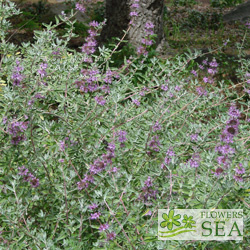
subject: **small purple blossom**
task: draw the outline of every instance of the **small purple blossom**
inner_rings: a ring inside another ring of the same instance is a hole
[[[102,106],[104,106],[106,102],[106,101],[103,96],[97,96],[94,98],[97,103],[98,104]]]
[[[134,3],[130,6],[133,8],[139,8],[139,4],[138,3]]]
[[[161,145],[159,139],[159,137],[155,135],[155,137],[154,135],[152,139],[149,143],[148,146],[153,150],[157,152],[160,150],[159,147]]]
[[[166,155],[170,157],[175,156],[175,151],[174,153],[173,148],[169,148],[166,153]]]
[[[223,145],[221,145],[216,147],[215,150],[216,151],[222,154],[223,155],[233,154],[235,153],[235,149],[231,147],[227,144]]]
[[[168,91],[168,85],[161,85],[161,89],[164,91]]]
[[[240,112],[235,105],[231,105],[229,109],[229,113],[228,111],[229,116],[233,117],[234,118],[239,118],[241,114],[240,113]]]
[[[192,70],[191,73],[195,76],[197,77],[198,76],[196,71],[194,70]]]
[[[20,167],[18,167],[19,173],[18,174],[22,176],[26,176],[28,173],[28,169],[24,166]]]
[[[235,168],[235,172],[240,175],[245,173],[245,168],[243,168],[241,164],[241,167],[239,163],[239,165],[240,166]]]
[[[238,175],[234,175],[233,177],[235,180],[235,181],[239,182],[243,182],[243,178],[242,177]]]
[[[191,134],[190,137],[191,141],[197,141],[198,137],[198,134]]]
[[[198,94],[198,95],[202,96],[204,96],[202,95],[207,96],[207,91],[202,87],[197,87],[196,90]]]
[[[77,10],[83,13],[87,10],[86,9],[81,3],[77,2],[76,5],[76,10]]]
[[[107,223],[105,224],[100,225],[99,230],[101,232],[106,230],[110,227],[109,226]]]
[[[177,85],[175,88],[176,91],[180,91],[181,89],[181,87]]]
[[[79,182],[77,182],[78,190],[80,190],[88,188],[89,184],[89,183],[85,178]]]
[[[38,66],[41,67],[37,70],[39,71],[37,71],[41,78],[44,78],[47,74],[46,70],[48,65],[46,64],[48,63],[42,63]]]
[[[18,168],[19,172],[18,174],[22,176],[23,176],[23,181],[28,182],[30,183],[31,187],[35,188],[39,186],[40,185],[39,180],[39,179],[34,176],[34,175],[30,173],[28,169],[24,166]]]
[[[99,212],[97,212],[90,215],[90,220],[94,220],[99,219],[99,218],[101,215],[101,213]]]
[[[121,142],[122,143],[126,141],[128,139],[126,138],[127,132],[125,131],[121,131],[123,130],[119,131],[118,136],[120,137],[118,138],[119,142]]]
[[[207,65],[208,63],[208,61],[207,60],[203,60],[202,63],[202,64]]]
[[[114,240],[116,237],[116,233],[114,232],[110,232],[112,233],[107,233],[107,240],[110,241]]]
[[[133,102],[136,106],[140,106],[140,102],[136,99],[134,99]]]
[[[158,121],[153,125],[153,130],[154,132],[162,129],[162,128]]]
[[[137,17],[138,16],[138,12],[132,11],[132,13],[131,11],[129,15],[132,17]]]
[[[207,70],[209,74],[214,75],[216,75],[214,74],[218,71],[217,70],[213,68],[210,68]]]
[[[94,209],[98,208],[98,205],[94,203],[90,205],[87,207],[91,210],[95,210]]]
[[[195,168],[199,167],[200,163],[201,160],[199,155],[198,153],[194,153],[191,158],[191,160],[190,158],[188,162],[190,166],[190,167]]]
[[[151,181],[151,177],[148,177],[146,181],[144,183],[145,186],[149,187],[153,186],[152,179]]]
[[[31,186],[34,188],[38,187],[40,185],[39,180],[38,178],[33,177],[30,181]]]
[[[59,142],[59,147],[61,151],[65,151],[65,149],[66,145],[64,140],[63,140]]]
[[[209,64],[209,66],[213,68],[217,68],[219,65],[214,58],[213,61],[212,60]]]
[[[219,156],[218,158],[217,156],[217,161],[219,165],[223,165],[225,167],[229,167],[230,163],[230,161],[228,157],[226,156]]]
[[[212,172],[215,176],[219,177],[224,171],[221,167],[218,167],[215,171],[214,173],[212,170]]]
[[[25,69],[21,66],[20,67],[20,63],[17,59],[16,61],[16,65],[18,65],[14,67],[13,72],[11,78],[13,81],[13,85],[15,86],[19,86],[22,81],[22,80],[26,77],[20,73]]]
[[[146,216],[151,216],[152,215],[152,211],[150,210],[148,210],[146,214],[143,215]]]

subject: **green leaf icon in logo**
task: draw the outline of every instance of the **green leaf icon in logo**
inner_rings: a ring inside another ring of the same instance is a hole
[[[181,217],[181,215],[179,214],[175,216],[174,215],[174,210],[170,210],[169,214],[168,216],[165,212],[162,216],[162,218],[166,221],[161,222],[160,226],[163,228],[166,227],[170,230],[172,230],[173,226],[173,224],[177,226],[179,226],[182,224],[178,221]]]
[[[195,224],[195,221],[191,219],[193,219],[193,216],[188,217],[187,215],[184,215],[184,219],[182,221],[183,223],[187,223],[183,226],[186,228],[192,228],[192,225],[190,224]]]

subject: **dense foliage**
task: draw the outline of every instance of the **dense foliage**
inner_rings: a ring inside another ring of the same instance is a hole
[[[24,43],[19,47],[9,43],[6,35],[9,28],[8,17],[19,14],[10,1],[0,1],[1,52],[0,132],[0,172],[1,197],[0,210],[0,246],[4,249],[192,249],[243,249],[250,244],[249,237],[249,174],[250,170],[249,153],[250,148],[249,137],[249,86],[250,82],[249,61],[240,56],[238,63],[238,84],[229,87],[224,80],[218,82],[215,78],[220,66],[215,59],[204,59],[198,66],[194,61],[201,53],[189,53],[167,60],[162,60],[154,56],[150,48],[153,43],[153,25],[148,22],[145,28],[145,37],[135,56],[124,59],[124,65],[117,67],[113,57],[118,46],[96,47],[96,37],[102,24],[90,22],[87,40],[79,52],[67,49],[67,44],[74,35],[74,21],[64,13],[55,25],[49,24],[41,31],[36,31],[34,44]],[[165,208],[244,208],[244,240],[239,242],[157,241],[157,209]],[[56,28],[64,22],[68,27],[63,38],[57,37]],[[83,11],[83,6],[77,4],[77,9]]]

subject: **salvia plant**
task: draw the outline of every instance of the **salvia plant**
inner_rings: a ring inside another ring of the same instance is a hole
[[[0,249],[245,249],[249,244],[249,171],[250,167],[249,158],[250,143],[249,88],[250,81],[249,62],[241,57],[238,72],[239,82],[230,86],[216,80],[216,74],[220,66],[216,60],[205,60],[196,68],[193,60],[202,54],[197,51],[165,60],[149,55],[150,47],[153,43],[153,24],[148,21],[145,27],[145,37],[134,56],[124,59],[123,65],[117,67],[112,58],[118,46],[112,47],[97,46],[96,39],[103,24],[94,21],[89,24],[88,37],[79,52],[68,49],[67,44],[74,35],[72,15],[61,14],[54,24],[45,25],[44,30],[34,32],[35,43],[24,43],[19,47],[8,42],[9,17],[20,13],[12,2],[5,0],[0,2],[1,67],[0,72],[1,89],[0,96],[0,167]],[[157,210],[164,208],[203,208],[244,209],[244,240],[223,242],[181,241],[157,241]],[[57,37],[56,28],[64,22],[68,27],[63,38]],[[134,0],[131,25],[136,21],[139,1]],[[77,11],[86,10],[82,3],[76,3]]]

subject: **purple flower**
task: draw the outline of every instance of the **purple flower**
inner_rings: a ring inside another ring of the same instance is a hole
[[[25,141],[26,139],[27,138],[23,135],[19,135],[21,136],[16,136],[12,137],[11,142],[11,144],[16,145],[18,145],[21,141]]]
[[[230,161],[227,156],[219,156],[218,158],[217,156],[217,161],[219,165],[223,165],[224,167],[228,167],[230,165]]]
[[[235,168],[235,172],[240,175],[240,174],[244,174],[245,172],[245,168],[243,168],[241,164],[241,167],[239,163],[239,167],[237,167]]]
[[[97,174],[105,169],[105,168],[107,164],[106,162],[98,159],[94,161],[94,164],[92,164],[89,170],[92,174]]]
[[[152,211],[150,209],[149,212],[148,210],[146,214],[143,215],[146,216],[151,216],[152,215]]]
[[[34,176],[34,175],[30,173],[27,173],[23,178],[24,181],[28,182],[35,177]]]
[[[76,10],[80,10],[79,11],[84,13],[86,9],[81,3],[77,2],[76,5]]]
[[[238,132],[238,128],[235,126],[233,126],[227,125],[223,132],[225,134],[229,136],[233,136],[232,137],[236,135]]]
[[[168,91],[168,85],[161,85],[161,89],[164,91]]]
[[[8,119],[5,115],[2,119],[2,123],[5,124],[7,123]]]
[[[239,126],[239,120],[234,118],[233,118],[227,121],[228,126],[229,125],[237,127]]]
[[[209,80],[209,78],[208,77],[204,77],[203,80],[206,84]]]
[[[204,96],[202,95],[207,96],[207,91],[202,87],[197,87],[196,90],[198,94],[198,95],[202,96]]]
[[[153,29],[154,28],[154,24],[152,22],[148,21],[147,23],[146,21],[145,28],[149,30],[149,29]]]
[[[32,187],[35,188],[39,186],[39,179],[34,177],[29,181]]]
[[[89,182],[85,179],[84,179],[79,182],[77,182],[78,190],[80,190],[88,188],[89,184]]]
[[[101,89],[105,94],[110,93],[110,87],[107,85],[103,85],[102,84]]]
[[[140,55],[142,55],[146,56],[148,53],[145,47],[141,46],[140,45],[137,49],[137,53]]]
[[[34,98],[39,99],[43,99],[46,98],[39,93],[37,93],[34,97]]]
[[[89,23],[89,26],[94,27],[98,27],[99,25],[100,24],[96,21],[93,21]]]
[[[190,137],[191,141],[197,141],[198,137],[198,134],[191,134]]]
[[[152,177],[148,177],[146,181],[144,182],[145,186],[149,187],[153,186],[153,184],[151,178]]]
[[[208,61],[207,60],[203,60],[202,63],[202,64],[207,65],[208,63]]]
[[[169,148],[167,152],[166,151],[166,155],[172,157],[170,156],[175,156],[175,151],[174,153],[173,148]]]
[[[194,70],[192,70],[191,73],[195,76],[197,77],[198,76],[196,71]]]
[[[93,220],[100,219],[98,218],[102,215],[101,214],[100,212],[95,212],[97,213],[94,213],[90,215],[90,219]]]
[[[140,106],[140,102],[136,99],[134,99],[133,102],[136,106]]]
[[[125,131],[121,131],[123,130],[119,131],[118,136],[120,137],[118,138],[119,142],[121,142],[122,143],[126,141],[128,139],[126,138],[127,132]]]
[[[215,148],[215,152],[216,151],[222,154],[223,155],[233,154],[235,153],[235,149],[231,147],[227,144],[225,145],[218,146]]]
[[[94,98],[97,103],[98,104],[102,106],[104,106],[106,102],[106,101],[103,96],[97,96]]]
[[[216,177],[217,175],[217,177],[221,175],[224,171],[221,167],[217,168],[214,173],[213,171],[211,172],[213,172]]]
[[[158,121],[153,125],[153,130],[154,132],[158,130],[161,130],[162,129],[161,126]]]
[[[165,157],[164,162],[167,166],[168,165],[171,163],[172,159],[168,157]],[[164,168],[164,166],[161,167]],[[164,165],[164,164],[163,163],[163,165]]]
[[[15,86],[19,86],[21,82],[24,78],[24,74],[23,76],[20,72],[21,72],[25,69],[24,68],[20,66],[19,67],[20,63],[17,59],[16,61],[16,65],[18,65],[14,67],[13,72],[11,78],[13,81],[13,85]]]
[[[236,106],[234,104],[230,106],[232,107],[229,108],[229,113],[228,111],[229,116],[234,117],[232,118],[236,118],[240,117],[241,114],[240,113]]]
[[[62,163],[64,162],[64,159],[59,159],[59,162]]]
[[[214,69],[210,68],[209,67],[208,72],[209,74],[213,75],[217,72],[216,69],[212,68]]]
[[[159,139],[159,137],[157,136],[153,136],[152,140],[148,143],[150,144],[148,144],[151,149],[157,152],[159,151],[159,146],[161,145]]]
[[[106,230],[110,227],[109,226],[107,223],[105,224],[100,225],[99,230],[101,232]]]
[[[65,141],[63,140],[59,142],[59,147],[61,151],[64,151],[66,146]]]
[[[201,160],[199,155],[198,153],[194,153],[191,158],[191,160],[190,158],[188,162],[190,166],[190,167],[195,168],[199,167],[200,163]]]
[[[218,66],[218,64],[214,58],[213,61],[209,63],[210,67],[215,68],[219,67]]]
[[[130,6],[133,8],[139,8],[139,4],[135,3],[134,3]]]
[[[111,143],[109,143],[107,149],[109,151],[113,153],[114,152],[116,147],[115,148],[115,144]]]
[[[110,232],[112,233],[107,233],[107,240],[110,241],[115,239],[116,237],[116,233],[114,232]]]
[[[98,208],[98,205],[94,203],[90,205],[87,207],[91,210],[95,210],[94,209]]]
[[[177,85],[175,88],[176,91],[180,91],[181,89],[181,87]]]
[[[26,176],[28,173],[28,169],[24,166],[20,167],[18,167],[19,173],[18,174],[22,176]]]
[[[238,175],[234,175],[233,177],[235,180],[235,181],[239,182],[243,182],[243,178],[242,177]]]
[[[132,11],[132,13],[131,11],[129,15],[132,17],[137,17],[138,16],[138,12]]]
[[[42,63],[38,66],[40,66],[39,70],[37,71],[41,78],[44,78],[47,74],[46,70],[48,65],[46,63]]]

